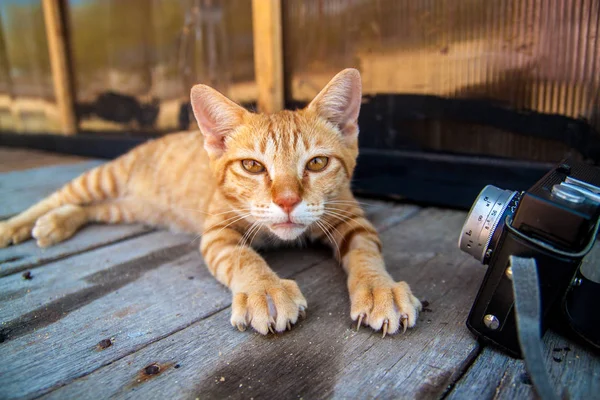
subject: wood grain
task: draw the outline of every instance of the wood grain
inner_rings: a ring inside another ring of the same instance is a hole
[[[95,225],[89,226],[76,233],[73,237],[57,245],[45,249],[39,248],[33,240],[25,242],[16,246],[11,246],[0,250],[0,277],[12,274],[44,265],[44,264],[64,258],[133,237],[149,232],[152,229],[140,224],[132,224],[130,225],[116,225],[112,226],[104,225]]]
[[[89,160],[83,157],[68,155],[54,153],[36,150],[17,148],[0,147],[0,173],[24,170],[34,168],[38,168],[43,166],[60,165],[78,163]]]
[[[0,349],[0,357],[4,361],[0,368],[0,398],[12,398],[39,395],[132,353],[153,342],[169,336],[178,331],[229,306],[230,296],[227,289],[216,281],[204,266],[196,245],[190,243],[190,237],[173,239],[174,235],[166,233],[155,233],[152,238],[143,237],[71,258],[52,266],[39,269],[40,280],[49,281],[54,285],[64,280],[64,287],[48,290],[37,290],[23,294],[17,301],[36,306],[33,310],[3,323],[5,342]],[[290,252],[277,253],[267,259],[283,277],[295,273],[327,257],[327,253],[297,250]],[[99,352],[95,347],[98,341],[110,337],[114,346]],[[66,278],[78,268],[84,269],[85,273],[75,274],[74,279]],[[225,331],[231,328],[228,321],[218,328]],[[123,258],[114,259],[116,253],[123,253]],[[47,361],[52,359],[52,369],[48,368]],[[19,308],[15,315],[25,311]]]
[[[253,34],[254,52],[255,74],[258,90],[258,109],[265,113],[273,113],[284,108],[283,58],[281,16],[281,0],[252,0],[252,7]]]
[[[434,398],[441,396],[466,368],[477,351],[477,343],[464,326],[464,320],[484,272],[478,263],[456,249],[456,233],[465,218],[463,213],[428,209],[392,227],[382,235],[387,263],[394,278],[407,280],[420,297],[429,301],[429,305],[421,315],[419,325],[405,334],[382,339],[380,334],[364,328],[356,332],[350,318],[344,273],[330,258],[298,273],[294,277],[308,300],[308,317],[290,332],[281,335],[264,337],[250,332],[241,333],[228,326],[229,310],[225,309],[115,362],[50,393],[49,398],[76,398],[101,391],[105,397],[132,398],[159,395],[170,398]],[[144,375],[144,368],[154,363],[162,367],[158,375]],[[294,264],[294,255],[287,255],[288,266]]]
[[[5,173],[0,175],[0,220],[5,219],[24,210],[38,201],[49,195],[64,184],[81,174],[103,163],[103,161],[94,160],[70,165],[65,165],[31,169],[23,171]]]
[[[514,359],[507,356],[492,348],[485,348],[451,392],[448,398],[452,400],[469,398],[488,399],[533,399],[538,398],[522,360]],[[563,399],[597,399],[600,392],[600,357],[590,351],[589,347],[578,344],[551,331],[544,336],[544,344],[546,351],[546,366],[556,393]]]
[[[593,352],[589,345],[581,344],[571,338],[566,338],[552,331],[548,331],[543,338],[545,353],[545,366],[549,374],[556,393],[563,399],[587,399],[598,398],[600,391],[600,354]],[[537,398],[522,360],[514,359],[492,348],[485,348],[449,395],[450,400],[476,397],[482,399],[505,399]],[[597,266],[600,259],[600,246],[597,244],[592,251],[584,258],[582,270],[586,270],[591,264]],[[564,333],[572,335],[566,325]]]
[[[5,362],[0,367],[0,398],[11,398],[37,396],[74,380],[172,334],[229,306],[230,294],[207,271],[197,250],[197,243],[190,243],[190,236],[177,236],[164,232],[157,232],[59,261],[33,271],[34,277],[31,281],[23,280],[17,274],[0,279],[0,289],[7,309],[1,312],[4,332],[4,342],[0,348],[0,356]],[[270,265],[283,277],[293,276],[330,257],[332,252],[322,246],[311,249],[287,249],[269,252],[265,256]],[[415,207],[388,207],[388,214],[398,219],[399,215],[413,216]],[[112,346],[101,352],[95,348],[96,343],[105,338],[114,338]],[[217,328],[226,331],[231,328],[227,320]],[[51,358],[55,367],[48,371],[45,362]],[[382,211],[378,204],[372,204],[370,208]]]
[[[55,95],[58,107],[61,133],[67,135],[72,135],[76,133],[77,129],[73,95],[74,89],[72,70],[69,60],[66,31],[61,14],[63,11],[62,6],[66,5],[66,2],[58,0],[42,0],[43,11],[46,30],[46,37],[48,44],[49,56]]]

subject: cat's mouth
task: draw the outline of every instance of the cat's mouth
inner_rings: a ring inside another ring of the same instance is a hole
[[[287,222],[273,224],[269,226],[271,231],[277,236],[281,239],[286,240],[294,240],[300,236],[305,230],[307,226],[303,224],[296,223],[289,221],[285,221]]]
[[[274,224],[271,226],[274,228],[285,228],[289,229],[298,228],[304,228],[307,226],[303,224],[294,223],[290,221],[288,221],[284,223],[280,223]]]

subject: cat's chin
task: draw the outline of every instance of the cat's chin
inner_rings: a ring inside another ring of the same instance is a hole
[[[306,230],[307,226],[302,224],[288,223],[284,223],[280,224],[274,224],[269,227],[272,232],[279,238],[286,241],[294,240],[298,238]]]

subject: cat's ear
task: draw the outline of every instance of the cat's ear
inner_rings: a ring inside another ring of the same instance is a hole
[[[204,146],[211,157],[217,158],[225,152],[226,148],[226,139],[229,134],[242,124],[246,110],[229,99],[214,89],[206,85],[198,84],[191,89],[191,103],[194,115],[200,129],[204,137]]]
[[[358,134],[358,125],[357,121],[360,109],[362,93],[360,73],[356,69],[348,68],[338,73],[313,100],[308,107],[337,127],[347,140],[351,141],[355,140]]]

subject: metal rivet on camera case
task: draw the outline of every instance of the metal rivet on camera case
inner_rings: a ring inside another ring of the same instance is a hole
[[[510,266],[505,270],[505,274],[508,279],[512,280],[513,276],[512,267]]]
[[[483,320],[486,327],[492,330],[495,330],[499,328],[500,322],[496,316],[490,314],[486,314],[488,315],[485,315]]]

